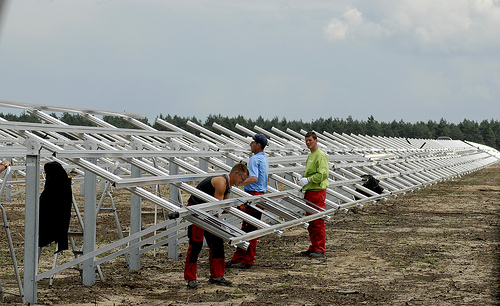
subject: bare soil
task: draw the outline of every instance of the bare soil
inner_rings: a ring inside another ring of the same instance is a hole
[[[362,208],[335,214],[327,223],[327,250],[325,259],[312,259],[298,256],[309,244],[307,231],[300,227],[285,231],[281,238],[270,236],[259,239],[256,266],[253,270],[226,269],[226,278],[234,282],[233,287],[222,287],[209,284],[208,251],[203,249],[198,268],[198,279],[204,286],[197,290],[188,290],[182,276],[187,244],[183,244],[179,250],[179,259],[167,259],[167,249],[158,249],[155,255],[151,252],[143,256],[142,270],[134,272],[128,271],[123,256],[101,266],[105,277],[104,281],[97,279],[96,284],[90,287],[82,286],[79,271],[67,270],[56,275],[53,286],[46,279],[38,284],[38,303],[66,305],[185,305],[191,304],[206,305],[417,305],[500,305],[499,267],[500,235],[500,165],[496,165],[451,181],[443,182],[406,195],[366,205]],[[23,205],[21,201],[4,203],[9,215],[17,252],[22,268]],[[4,230],[0,228],[0,280],[5,290],[16,291]],[[98,235],[98,241],[105,242],[115,223],[111,215],[99,220],[102,233]],[[115,199],[123,226],[127,225],[128,198]],[[44,249],[41,259],[41,271],[51,266],[54,248]],[[7,295],[4,303],[19,303],[19,297]],[[65,250],[60,258],[72,258],[72,254]],[[232,256],[233,249],[227,246],[226,257]]]

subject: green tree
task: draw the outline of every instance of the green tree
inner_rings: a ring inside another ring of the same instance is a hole
[[[118,128],[136,129],[140,129],[139,128],[129,122],[125,120],[121,117],[113,116],[104,116],[102,120]],[[139,120],[143,123],[148,124],[147,119],[146,117],[145,119]]]
[[[429,128],[429,123],[427,123],[427,124],[422,121],[418,122],[413,126],[413,135],[409,137],[413,138],[432,139],[434,138],[432,133]]]
[[[24,122],[37,123],[41,123],[41,120],[38,118],[30,114],[28,114],[24,111],[18,116],[19,115],[9,114],[11,113],[6,114],[0,113],[0,117],[1,117],[9,121],[18,122]]]
[[[364,135],[366,134],[364,128],[364,126],[357,120],[353,120],[352,115],[351,117],[350,114],[346,120],[346,125],[345,123],[346,128],[345,133],[347,134],[351,134],[351,133],[356,135],[359,134]]]
[[[466,140],[478,143],[483,143],[483,139],[480,131],[477,122],[465,119],[459,124],[459,126],[463,134],[464,140]]]
[[[366,135],[373,136],[382,136],[382,129],[380,124],[374,119],[373,115],[371,115],[368,119],[366,123],[365,131]]]
[[[410,137],[414,137],[413,134],[414,134],[413,129],[413,125],[409,123],[406,123],[402,120],[400,120],[398,130],[400,137],[404,137],[406,138]]]
[[[450,135],[451,133],[450,126],[445,119],[441,118],[440,122],[435,127],[434,137],[436,138],[442,136],[446,136],[451,137]]]
[[[450,137],[455,140],[463,140],[464,138],[463,134],[459,126],[452,123],[449,127],[449,137]]]
[[[85,119],[81,116],[77,114],[71,114],[67,112],[64,112],[59,120],[69,125],[80,126],[95,126],[95,124]]]
[[[427,123],[427,128],[430,133],[429,139],[433,139],[437,138],[437,123],[435,121],[429,120]],[[415,124],[418,125],[419,125],[419,123]]]
[[[480,123],[479,128],[483,140],[483,144],[484,144],[491,147],[495,147],[496,145],[496,137],[490,125],[490,121],[489,123],[488,120],[484,120]]]

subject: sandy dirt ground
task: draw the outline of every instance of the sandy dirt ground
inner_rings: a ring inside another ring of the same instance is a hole
[[[233,287],[221,287],[208,283],[208,253],[205,248],[200,256],[197,279],[204,285],[198,290],[188,290],[182,276],[187,244],[183,244],[179,249],[179,260],[168,259],[166,249],[158,249],[155,255],[151,252],[143,256],[141,270],[133,272],[127,270],[123,256],[103,264],[104,281],[97,279],[95,286],[82,286],[80,273],[75,269],[66,270],[56,275],[53,286],[49,286],[49,280],[42,280],[38,286],[38,304],[78,305],[349,305],[500,305],[499,273],[500,218],[500,165],[496,165],[451,181],[443,182],[406,195],[367,205],[363,208],[335,214],[327,223],[327,250],[325,259],[302,258],[299,253],[307,248],[309,243],[306,229],[299,227],[286,231],[281,238],[268,236],[259,239],[256,266],[253,270],[226,269],[226,278],[234,282]],[[22,264],[23,203],[3,203],[7,209],[21,268]],[[16,291],[4,229],[0,228],[0,280],[5,290]],[[115,220],[109,215],[98,222],[105,234],[98,234],[98,242],[106,242]],[[40,270],[47,269],[51,264],[54,247],[46,247],[41,257]],[[127,200],[115,197],[121,218],[124,225],[128,216]],[[19,297],[6,295],[4,304],[19,304]],[[72,253],[64,251],[60,260],[72,258]],[[227,245],[225,257],[230,258],[234,250]]]

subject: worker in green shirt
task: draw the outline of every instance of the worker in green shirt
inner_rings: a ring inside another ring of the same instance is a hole
[[[317,135],[313,132],[308,132],[305,136],[305,142],[310,152],[306,160],[306,167],[304,176],[297,181],[305,193],[305,200],[312,203],[318,207],[311,206],[315,208],[319,207],[325,210],[326,189],[329,184],[328,178],[329,176],[329,167],[327,155],[322,150],[318,148],[318,144]],[[326,232],[324,220],[321,218],[309,222],[308,230],[311,243],[308,250],[301,252],[301,256],[306,256],[314,258],[323,258],[325,254]]]

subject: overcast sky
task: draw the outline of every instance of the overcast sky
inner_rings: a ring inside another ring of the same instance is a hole
[[[308,122],[321,117],[367,119],[371,114],[379,122],[403,121],[412,122],[443,119],[457,124],[465,118],[479,122],[485,119],[500,120],[500,0],[380,0],[355,1],[351,0],[253,1],[224,0],[186,1],[148,0],[14,0],[4,7],[0,33],[0,100],[144,113],[152,123],[159,113],[204,119],[210,114],[229,116],[300,119]],[[17,112],[2,107],[1,112]]]

